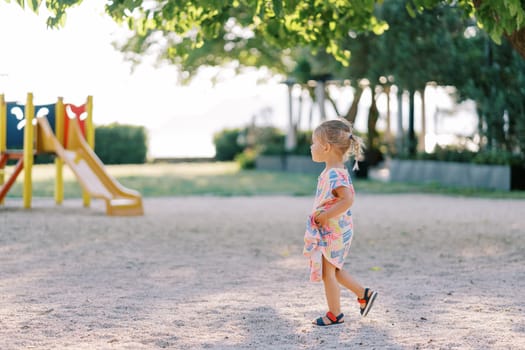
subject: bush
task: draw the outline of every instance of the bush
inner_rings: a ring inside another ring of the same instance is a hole
[[[244,146],[239,143],[239,140],[241,133],[240,129],[225,129],[214,134],[213,141],[215,146],[216,152],[215,159],[219,161],[229,161],[234,160],[235,156],[239,154],[244,150]]]
[[[520,156],[507,151],[508,152],[500,151],[494,152],[490,152],[484,151],[486,152],[481,152],[475,155],[472,162],[479,164],[492,164],[503,165],[520,166],[525,163],[524,159]]]
[[[498,151],[491,151],[493,152],[486,151],[476,152],[470,151],[459,146],[448,146],[444,147],[436,146],[433,153],[418,153],[414,159],[423,160],[444,161],[451,162],[472,163],[490,165],[521,165],[524,161],[521,156],[510,152]],[[395,158],[406,159],[412,159],[411,157],[399,155]]]
[[[311,155],[310,147],[312,142],[312,131],[299,131],[297,134],[297,144],[295,148],[292,152],[292,154],[298,155],[309,156]]]
[[[243,151],[243,152],[236,155],[235,160],[239,165],[241,169],[254,169],[255,167],[255,162],[257,154],[253,149],[249,148]]]
[[[141,126],[126,125],[115,123],[103,126],[97,126],[95,129],[95,152],[104,164],[141,164],[145,163],[147,154],[147,140],[145,128]]]
[[[221,161],[224,160],[234,160],[236,156],[241,154],[246,149],[250,149],[250,155],[285,155],[285,144],[286,134],[281,130],[274,127],[251,127],[253,126],[242,129],[225,129],[219,132],[214,135],[214,142],[216,150],[216,159]],[[290,153],[296,155],[310,155],[310,148],[312,135],[312,131],[299,131],[297,134],[297,145]]]
[[[453,162],[471,162],[476,154],[477,153],[455,146],[448,146],[444,147],[436,146],[433,153],[419,153],[416,158],[422,160],[433,160]]]
[[[251,128],[253,129],[247,132],[252,132],[252,143],[259,154],[266,155],[279,155],[284,154],[285,150],[285,137],[284,133],[280,130],[276,128],[272,127],[260,127],[256,128]]]

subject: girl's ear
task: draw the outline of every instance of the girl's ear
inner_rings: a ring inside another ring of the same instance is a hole
[[[323,146],[323,150],[326,152],[330,152],[331,148],[332,145],[328,143],[325,143]]]

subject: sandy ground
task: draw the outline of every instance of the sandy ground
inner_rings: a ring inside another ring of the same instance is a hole
[[[354,207],[355,235],[351,252],[346,268],[362,283],[379,291],[378,300],[367,318],[360,318],[355,297],[345,290],[341,296],[346,324],[327,328],[314,327],[309,322],[326,311],[322,285],[308,282],[307,260],[301,254],[305,219],[314,198],[303,197],[275,197],[227,198],[203,197],[147,199],[145,217],[124,218],[106,217],[102,202],[95,201],[90,209],[81,208],[80,200],[69,200],[60,208],[47,199],[36,199],[30,211],[24,211],[20,200],[8,200],[0,210],[0,349],[333,349],[338,348],[369,349],[525,349],[525,201],[471,199],[424,195],[359,195]]]

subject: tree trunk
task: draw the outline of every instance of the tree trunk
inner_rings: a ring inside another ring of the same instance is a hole
[[[383,160],[383,156],[379,148],[379,135],[377,131],[377,124],[379,117],[379,112],[377,108],[375,86],[371,86],[371,104],[369,110],[367,126],[367,146],[365,152],[366,167],[375,166]]]
[[[314,91],[314,90],[310,85],[306,85],[306,88],[309,95],[310,96],[311,104],[309,111],[308,125],[310,130],[314,129],[313,128],[313,119],[314,109],[316,102],[316,97]]]
[[[293,102],[292,93],[293,85],[288,83],[288,100],[289,102],[288,107],[289,120],[288,131],[286,135],[285,146],[285,150],[288,152],[292,151],[296,146],[297,143],[296,130],[293,114]]]
[[[405,151],[404,143],[405,137],[404,139],[403,117],[403,90],[399,87],[397,87],[398,110],[397,119],[397,134],[396,136],[397,140],[396,144],[398,154],[403,154]]]
[[[388,149],[390,153],[391,152],[393,148],[393,138],[392,134],[391,115],[391,105],[390,107],[391,99],[390,94],[391,90],[391,86],[387,85],[383,87],[383,88],[387,98],[387,102],[386,121],[386,133],[385,138],[388,145]]]
[[[386,85],[388,86],[384,86],[384,92],[386,95],[387,99],[387,103],[386,122],[386,134],[389,139],[392,133],[391,126],[391,117],[390,98],[390,86]]]
[[[377,136],[378,134],[376,129],[376,125],[379,118],[379,114],[376,103],[375,92],[375,87],[371,85],[371,105],[369,109],[367,129],[367,150],[372,150],[378,148]]]
[[[354,98],[351,105],[344,118],[351,122],[353,125],[354,123],[357,115],[358,109],[358,107],[363,91],[362,87],[358,84],[355,91]]]
[[[315,91],[316,99],[319,107],[320,117],[320,121],[325,121],[327,117],[326,118],[325,101],[326,101],[325,96],[325,85],[324,81],[318,81],[316,82]]]
[[[326,98],[333,108],[337,116],[339,117],[341,116],[338,109],[336,104],[332,97],[330,95],[328,91],[327,91],[325,96]]]
[[[418,147],[419,151],[424,152],[425,152],[426,148],[426,141],[425,143],[426,135],[426,120],[425,99],[425,95],[426,87],[424,87],[420,93],[421,101],[421,131],[419,137]]]
[[[525,58],[525,27],[514,32],[509,35],[504,35],[511,44],[516,51],[521,55],[524,60]]]
[[[303,90],[301,86],[301,92],[298,99],[298,107],[296,123],[295,122],[296,127],[296,131],[298,130],[302,120],[303,110],[303,106],[304,102],[303,97]]]
[[[408,153],[411,157],[416,155],[416,141],[414,125],[414,90],[409,90],[409,109],[408,132]]]

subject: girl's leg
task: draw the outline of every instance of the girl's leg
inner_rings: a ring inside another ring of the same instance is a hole
[[[338,269],[335,274],[337,279],[339,283],[347,288],[353,292],[360,300],[361,315],[366,316],[371,308],[377,295],[375,291],[368,289],[367,296],[365,294],[366,289],[361,286],[349,273],[342,269]]]
[[[336,277],[336,270],[335,266],[330,263],[323,255],[322,268],[323,278],[325,293],[329,311],[333,313],[336,316],[341,313],[340,306],[340,289],[339,284]],[[327,319],[325,321],[329,322]]]
[[[359,298],[363,298],[364,296],[365,289],[346,271],[342,269],[336,269],[335,274],[336,278],[339,283],[351,291]]]

